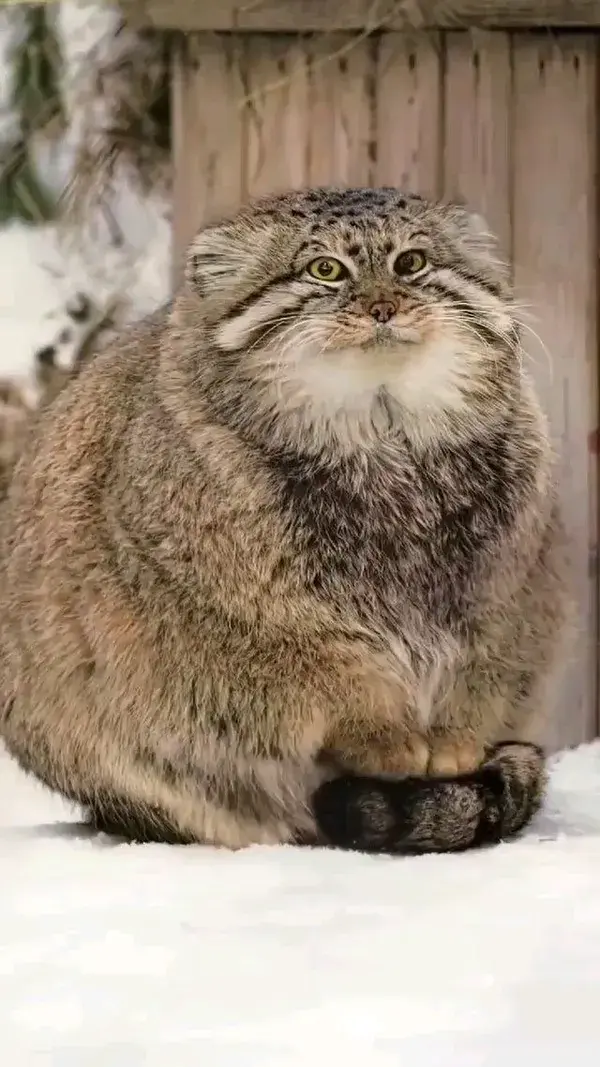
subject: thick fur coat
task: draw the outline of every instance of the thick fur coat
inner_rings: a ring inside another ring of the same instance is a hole
[[[546,425],[522,366],[519,329],[505,273],[481,224],[462,208],[437,205],[387,189],[341,191],[327,188],[262,200],[200,233],[188,253],[185,281],[172,303],[99,354],[43,413],[21,460],[4,507],[0,639],[0,733],[23,767],[89,810],[97,826],[140,839],[209,842],[234,848],[257,842],[324,841],[349,847],[419,850],[466,847],[520,829],[540,801],[544,759],[534,746],[562,660],[569,615],[563,540]]]

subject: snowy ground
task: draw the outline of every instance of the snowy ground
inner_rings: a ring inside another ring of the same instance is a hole
[[[0,1048],[7,1067],[255,1067],[527,1067],[587,1067],[600,1062],[600,742],[563,755],[554,766],[547,808],[524,839],[481,853],[451,857],[377,858],[323,851],[257,848],[233,854],[206,849],[126,845],[88,836],[74,815],[0,756]]]

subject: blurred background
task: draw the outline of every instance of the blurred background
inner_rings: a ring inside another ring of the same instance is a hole
[[[510,264],[523,319],[528,362],[549,415],[561,463],[561,491],[575,551],[582,637],[547,740],[553,746],[574,744],[599,734],[598,703],[598,190],[600,5],[594,0],[255,0],[125,0],[121,3],[58,0],[35,4],[0,0],[0,373],[35,393],[36,355],[50,344],[67,367],[74,352],[61,348],[66,306],[90,306],[89,333],[100,337],[165,302],[177,281],[184,246],[198,226],[251,196],[292,186],[394,184],[428,196],[462,200],[485,216]]]
[[[169,34],[132,28],[119,4],[73,0],[32,4],[0,0],[0,374],[31,386],[33,352],[52,343],[65,322],[65,303],[86,297],[93,305],[90,330],[112,322],[119,324],[144,315],[166,299],[170,291],[172,166],[170,157]],[[66,365],[73,354],[62,353]]]

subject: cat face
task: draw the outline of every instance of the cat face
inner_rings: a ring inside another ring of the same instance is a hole
[[[462,405],[473,383],[497,372],[498,361],[513,355],[519,342],[504,268],[494,254],[493,243],[480,222],[461,207],[432,204],[394,189],[329,190],[325,188],[275,197],[243,209],[235,219],[203,232],[192,247],[188,263],[188,281],[204,301],[213,348],[263,372],[323,403],[344,404],[384,390],[399,403],[410,406]]]

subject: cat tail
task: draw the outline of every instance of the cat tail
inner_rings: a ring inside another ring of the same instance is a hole
[[[547,779],[544,753],[537,745],[514,741],[497,745],[490,752],[484,764],[476,771],[451,777],[375,777],[344,775],[323,783],[312,797],[312,807],[323,843],[340,848],[368,852],[411,854],[460,851],[500,842],[526,827],[542,804]]]

